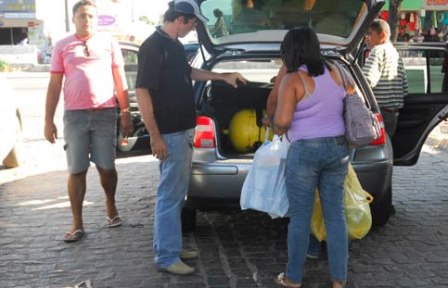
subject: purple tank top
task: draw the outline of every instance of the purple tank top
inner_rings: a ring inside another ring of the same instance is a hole
[[[325,67],[325,72],[321,75],[313,78],[315,85],[313,93],[306,95],[296,106],[291,125],[288,131],[288,136],[291,141],[302,139],[308,139],[340,136],[345,134],[345,127],[343,115],[343,101],[345,94],[344,88],[340,86],[333,80],[327,67]],[[303,66],[298,69],[307,72],[306,66]],[[307,94],[308,86],[306,92]]]

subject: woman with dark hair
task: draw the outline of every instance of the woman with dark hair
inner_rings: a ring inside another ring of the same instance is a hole
[[[224,16],[223,12],[219,9],[215,9],[213,12],[214,15],[217,19],[211,32],[212,35],[217,38],[218,37],[226,36],[230,34],[229,33],[226,27],[226,22],[225,24]]]
[[[327,236],[327,246],[332,287],[344,287],[347,276],[348,248],[348,240],[343,201],[344,182],[347,172],[349,160],[347,143],[345,137],[345,127],[343,115],[343,101],[345,94],[339,73],[324,58],[320,51],[320,44],[316,34],[310,27],[298,27],[287,32],[281,46],[282,59],[287,71],[280,85],[277,105],[274,118],[274,132],[279,135],[286,133],[291,142],[286,162],[286,182],[290,220],[288,227],[288,261],[285,273],[281,273],[274,279],[277,284],[286,287],[302,287],[303,271],[309,242],[310,222],[314,205],[316,188],[318,189],[322,205]]]

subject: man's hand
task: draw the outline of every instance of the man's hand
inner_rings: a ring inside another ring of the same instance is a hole
[[[45,124],[44,131],[44,135],[47,140],[51,143],[54,144],[56,139],[57,139],[57,129],[55,124],[53,123],[55,122],[46,122]]]
[[[134,129],[133,124],[131,118],[131,114],[128,112],[123,112],[125,113],[121,113],[121,122],[120,120],[122,132],[123,137],[129,137],[133,135]]]
[[[152,153],[152,155],[161,161],[166,160],[168,155],[167,154],[167,150],[166,145],[163,139],[160,135],[156,136],[151,136],[150,142]]]
[[[223,73],[222,76],[224,81],[233,87],[236,88],[238,87],[238,82],[245,84],[249,81],[243,77],[240,73],[235,72],[233,73]]]

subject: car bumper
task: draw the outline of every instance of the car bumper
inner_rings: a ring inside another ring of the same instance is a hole
[[[247,163],[193,163],[190,181],[190,185],[188,195],[189,202],[194,202],[200,208],[212,208],[226,202],[234,202],[239,203],[240,193],[245,179],[251,166],[252,161],[247,161]],[[393,167],[391,161],[382,161],[365,163],[353,163],[353,166],[361,183],[362,187],[374,197],[374,201],[382,198],[391,186]]]

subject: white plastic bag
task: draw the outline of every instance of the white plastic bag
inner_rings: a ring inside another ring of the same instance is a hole
[[[272,218],[280,217],[284,217],[288,211],[289,205],[286,191],[285,178],[286,155],[290,144],[286,137],[279,137],[275,136],[272,142],[267,143],[260,147],[255,153],[252,166],[243,184],[240,201],[241,210],[250,209],[269,213]]]

